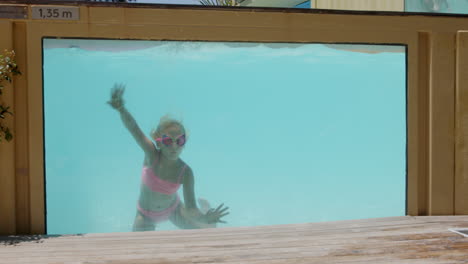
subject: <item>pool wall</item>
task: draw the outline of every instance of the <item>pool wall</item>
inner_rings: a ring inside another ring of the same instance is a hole
[[[15,78],[13,84],[6,86],[2,101],[13,108],[14,116],[6,118],[6,124],[14,130],[14,141],[0,143],[0,234],[45,234],[45,222],[44,137],[42,81],[42,41],[43,37],[166,40],[320,43],[346,43],[401,44],[407,46],[407,143],[407,215],[445,215],[468,214],[468,157],[466,143],[468,139],[468,92],[466,88],[468,84],[468,16],[440,15],[435,16],[418,14],[339,11],[251,8],[216,8],[157,5],[139,5],[71,2],[65,6],[79,9],[80,17],[76,20],[31,19],[32,3],[38,4],[42,1],[21,1],[19,5],[13,1],[3,4],[24,8],[26,17],[0,18],[0,49],[15,49],[22,75]],[[43,1],[44,8],[55,8],[54,3]],[[380,52],[377,50],[356,50],[356,52]]]

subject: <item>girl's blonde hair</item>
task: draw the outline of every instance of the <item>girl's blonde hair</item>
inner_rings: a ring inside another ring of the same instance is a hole
[[[167,114],[161,117],[159,123],[157,127],[152,129],[151,134],[150,134],[153,139],[157,137],[159,135],[161,135],[162,131],[163,131],[167,128],[175,125],[179,127],[180,127],[184,134],[185,132],[186,134],[185,128],[181,121],[171,117],[171,116]]]

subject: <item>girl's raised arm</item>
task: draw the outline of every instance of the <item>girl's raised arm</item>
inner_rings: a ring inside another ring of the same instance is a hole
[[[135,120],[125,107],[124,105],[123,94],[125,90],[125,86],[122,84],[115,84],[111,91],[111,99],[107,103],[116,110],[120,113],[121,119],[125,126],[130,132],[139,145],[145,153],[147,157],[153,158],[156,153],[155,148],[151,140],[147,137],[144,134],[139,127]]]

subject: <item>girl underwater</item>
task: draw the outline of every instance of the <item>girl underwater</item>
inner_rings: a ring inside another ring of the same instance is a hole
[[[162,118],[158,126],[150,133],[156,144],[142,132],[135,120],[125,107],[123,97],[125,86],[121,84],[115,84],[111,92],[110,106],[119,112],[122,121],[145,154],[142,173],[142,181],[136,215],[133,226],[133,231],[144,231],[155,230],[157,223],[169,220],[175,225],[182,229],[208,228],[215,227],[217,223],[226,223],[220,219],[228,214],[228,208],[221,204],[215,209],[206,208],[204,212],[199,210],[196,203],[194,189],[194,176],[191,168],[179,157],[186,143],[186,134],[184,126],[177,120]],[[183,185],[184,204],[180,199],[177,190]],[[209,207],[208,203],[203,200],[198,200],[202,206]]]

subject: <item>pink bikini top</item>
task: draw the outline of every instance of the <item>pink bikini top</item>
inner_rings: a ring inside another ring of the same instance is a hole
[[[179,188],[181,184],[181,179],[183,175],[187,165],[183,165],[185,166],[182,168],[177,180],[177,183],[170,182],[162,179],[154,173],[152,167],[148,167],[144,166],[142,172],[142,182],[152,190],[152,191],[161,193],[169,195],[176,193]]]

